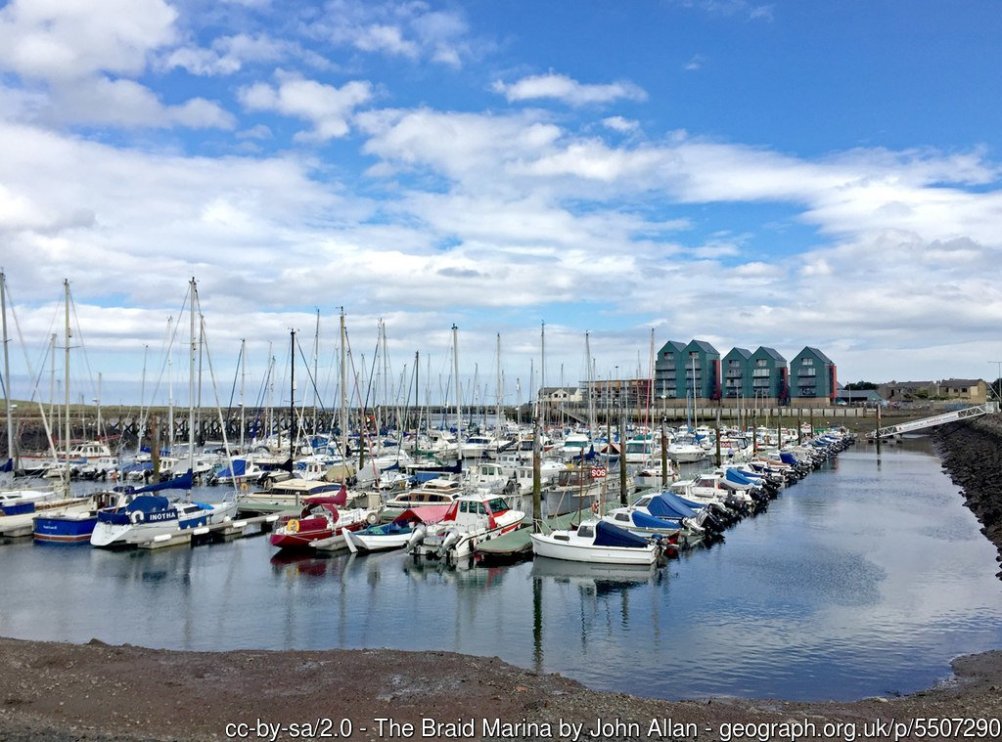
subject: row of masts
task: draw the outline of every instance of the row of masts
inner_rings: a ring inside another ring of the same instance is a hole
[[[189,283],[187,302],[189,326],[188,365],[188,416],[187,435],[189,453],[196,449],[195,433],[199,427],[192,422],[203,408],[201,397],[202,386],[201,381],[205,326],[199,311],[196,280],[192,278]],[[71,354],[73,335],[71,320],[71,300],[69,280],[64,280],[64,341],[63,384],[65,413],[62,434],[64,453],[69,456],[72,441],[70,416],[71,400]],[[10,387],[9,339],[7,321],[7,289],[5,275],[0,270],[0,314],[2,314],[4,359],[3,378],[8,441],[14,441],[14,428]],[[340,402],[338,406],[338,417],[340,433],[346,436],[350,430],[349,417],[353,405],[349,404],[348,395],[349,386],[348,373],[349,364],[347,355],[348,341],[343,307],[340,313],[340,364]],[[458,327],[454,324],[452,328],[452,382],[449,393],[454,405],[456,438],[462,439],[464,426],[462,386],[459,373],[460,369]],[[246,444],[244,434],[247,429],[245,396],[247,351],[245,339],[241,339],[238,363],[240,384],[240,437],[239,444],[242,451]],[[380,319],[377,354],[382,360],[383,398],[387,403],[376,408],[382,410],[396,405],[388,404],[390,375],[385,326]],[[313,386],[313,430],[318,428],[319,393],[317,381],[319,373],[319,309],[314,340],[312,388]],[[586,332],[585,339],[588,374],[588,427],[595,430],[596,420],[594,398],[590,392],[593,380],[594,361],[591,356],[590,334]],[[498,333],[496,340],[496,358],[497,392],[495,408],[496,421],[500,425],[503,418],[503,377],[501,365],[501,337]],[[296,396],[294,361],[297,350],[295,330],[291,332],[290,355],[290,425],[294,424],[298,417],[295,410]],[[172,363],[169,354],[166,361],[168,404],[168,429],[173,438],[174,424],[174,395],[171,374]],[[545,372],[545,324],[543,322],[540,341],[542,360],[540,367],[540,388],[545,388],[546,381]],[[548,420],[547,401],[537,397],[532,413],[534,419]],[[415,353],[414,377],[415,405],[420,408],[419,393],[420,353]],[[146,369],[149,346],[144,347],[141,405],[146,410]],[[56,452],[47,420],[57,418],[51,405],[48,419],[43,413],[50,450]],[[364,410],[368,405],[368,392],[365,401],[361,400],[357,374],[355,380],[356,391],[359,395],[357,407]],[[98,432],[103,429],[100,419],[101,412],[100,393],[101,380],[98,376]],[[268,378],[275,373],[275,361],[269,348]],[[177,329],[171,317],[168,321],[169,336]],[[55,364],[53,364],[53,393],[55,390]],[[473,380],[475,397],[477,388],[476,375]],[[410,387],[406,396],[410,404]],[[55,351],[55,335],[51,348]],[[54,399],[54,394],[50,394],[50,400]],[[138,438],[142,439],[142,429]],[[16,452],[10,451],[12,458]],[[269,423],[268,430],[273,430]]]

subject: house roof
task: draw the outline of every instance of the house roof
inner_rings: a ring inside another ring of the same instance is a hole
[[[733,355],[739,355],[746,360],[750,359],[752,355],[752,352],[746,348],[734,347],[723,357],[726,359]]]
[[[939,385],[944,386],[971,387],[976,386],[984,381],[980,379],[956,379],[953,378],[949,379],[944,379],[939,382]]]
[[[803,356],[804,354],[809,353],[813,355],[824,363],[834,365],[833,361],[829,358],[820,350],[814,347],[806,346],[801,352],[797,354],[797,357]]]
[[[718,351],[708,342],[695,339],[688,344],[685,348],[695,347],[705,353],[719,355]]]
[[[760,354],[765,355],[781,363],[786,363],[786,359],[776,350],[770,347],[760,346],[753,355]]]
[[[668,341],[662,347],[659,352],[659,355],[667,351],[671,351],[676,353],[680,353],[685,350],[686,345],[678,341]]]

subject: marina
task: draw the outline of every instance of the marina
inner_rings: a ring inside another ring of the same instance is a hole
[[[0,607],[0,634],[15,638],[84,643],[92,639],[160,648],[213,651],[252,647],[277,650],[379,647],[495,656],[522,668],[565,674],[591,687],[661,698],[686,698],[717,695],[814,699],[909,693],[946,679],[953,656],[1002,646],[1002,598],[991,570],[993,552],[924,438],[883,449],[857,445],[781,492],[767,509],[727,530],[724,543],[683,552],[664,566],[636,567],[576,563],[542,558],[502,566],[462,568],[416,562],[401,550],[367,554],[286,553],[272,548],[267,538],[246,538],[199,547],[115,552],[81,546],[35,545],[24,539],[4,545],[0,589],[19,598]],[[207,498],[222,491],[207,487],[194,493]],[[428,628],[414,632],[416,619]]]

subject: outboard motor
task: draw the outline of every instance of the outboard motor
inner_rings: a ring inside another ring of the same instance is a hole
[[[407,545],[408,552],[423,541],[426,535],[426,529],[424,525],[419,525],[414,530],[408,540]]]

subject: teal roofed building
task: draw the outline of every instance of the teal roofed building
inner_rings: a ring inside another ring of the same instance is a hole
[[[654,395],[663,400],[685,399],[687,394],[684,376],[680,369],[684,369],[686,357],[684,353],[686,345],[677,341],[668,341],[658,352],[655,362],[655,382]]]
[[[686,390],[696,399],[706,399],[717,400],[721,399],[720,358],[719,352],[709,343],[699,340],[693,340],[684,348],[685,360],[685,367],[683,377],[686,381]]]
[[[834,402],[838,387],[836,366],[823,352],[816,348],[808,346],[798,353],[790,364],[790,392],[794,400],[825,400],[827,404]]]
[[[751,356],[749,363],[752,391],[751,396],[775,401],[779,404],[786,404],[790,401],[789,371],[786,359],[773,348],[761,346]]]
[[[752,397],[752,377],[750,363],[753,354],[749,349],[735,347],[723,357],[721,370],[723,381],[723,398],[728,399],[746,399]]]

